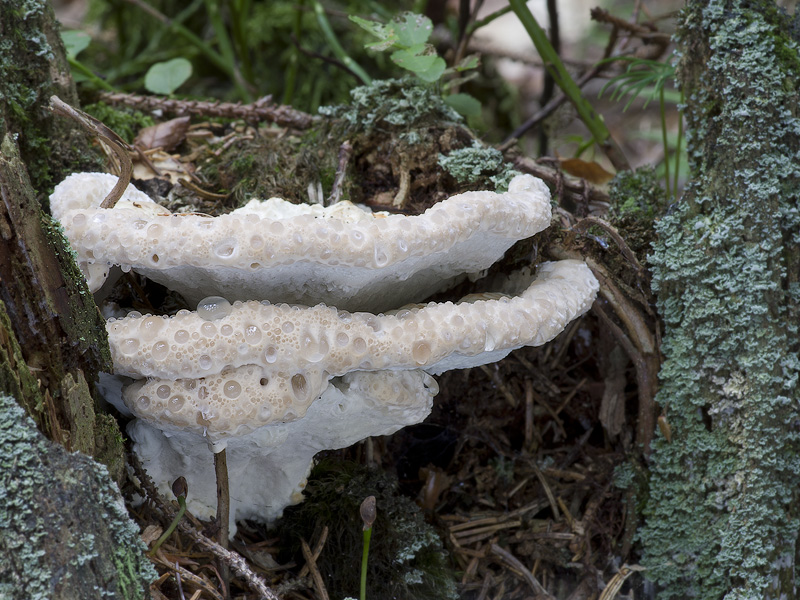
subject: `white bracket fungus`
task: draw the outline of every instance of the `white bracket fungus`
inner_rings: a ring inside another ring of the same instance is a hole
[[[514,178],[507,193],[470,192],[449,198],[416,217],[374,214],[345,202],[328,207],[291,204],[279,199],[255,202],[224,216],[173,215],[130,186],[113,210],[95,208],[118,180],[110,175],[80,173],[59,184],[50,199],[53,213],[61,222],[93,291],[101,286],[112,266],[135,270],[199,303],[196,311],[183,310],[171,317],[134,314],[106,323],[116,374],[136,379],[120,393],[106,394],[121,410],[137,418],[128,429],[144,465],[164,492],[178,475],[189,480],[189,508],[200,517],[213,517],[216,504],[213,463],[209,451],[226,450],[231,488],[231,520],[246,518],[274,520],[287,505],[298,501],[315,454],[321,450],[342,448],[368,436],[387,434],[426,418],[438,388],[431,375],[496,362],[518,347],[545,344],[591,307],[599,286],[586,264],[570,260],[540,265],[538,278],[516,288],[511,295],[493,293],[460,301],[400,308],[405,303],[422,300],[458,277],[487,269],[517,240],[528,238],[550,224],[549,192],[542,182],[528,175]]]
[[[584,262],[568,260],[540,265],[539,275],[520,296],[471,302],[431,304],[390,314],[350,313],[322,305],[305,307],[252,302],[230,304],[218,297],[201,302],[196,312],[183,311],[172,317],[132,315],[106,324],[116,373],[140,379],[123,390],[125,408],[152,427],[139,426],[131,432],[148,471],[157,470],[162,486],[184,474],[194,490],[193,477],[202,485],[212,462],[192,447],[210,445],[216,451],[228,446],[228,466],[247,487],[252,480],[263,481],[255,472],[244,473],[250,465],[274,476],[254,498],[249,492],[231,493],[239,510],[235,517],[273,518],[300,493],[314,453],[324,448],[341,448],[370,435],[378,435],[424,419],[437,388],[428,374],[496,362],[518,347],[544,344],[562,331],[571,320],[589,310],[599,288],[596,280]],[[192,510],[209,517],[215,495],[211,489],[208,496],[193,491],[197,502]],[[165,439],[156,444],[154,427],[164,432]],[[331,410],[346,414],[354,418],[331,418]],[[291,455],[291,473],[284,465]],[[146,432],[147,442],[137,437]]]
[[[550,222],[549,192],[543,182],[528,175],[515,177],[505,194],[483,191],[464,193],[442,201],[420,216],[374,214],[345,201],[329,207],[293,204],[277,198],[253,202],[224,216],[213,217],[195,214],[171,214],[131,186],[113,209],[96,208],[118,180],[114,176],[95,173],[73,174],[56,187],[49,201],[54,215],[62,224],[93,292],[101,287],[109,268],[117,264],[124,270],[132,269],[182,294],[192,304],[210,295],[221,295],[231,301],[259,299],[308,305],[324,302],[345,310],[386,310],[426,298],[464,274],[480,272],[495,263],[511,245],[546,228]]]

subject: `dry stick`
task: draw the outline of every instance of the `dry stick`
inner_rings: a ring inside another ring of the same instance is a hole
[[[328,526],[324,526],[319,538],[313,550],[312,554],[315,564],[319,557],[323,549],[328,536],[329,530]],[[309,572],[308,563],[301,568],[301,570],[298,575],[298,578],[302,578],[306,576]]]
[[[109,104],[123,105],[147,112],[160,109],[163,113],[179,116],[191,115],[237,119],[248,121],[262,121],[273,122],[280,126],[296,129],[307,129],[318,119],[309,114],[287,106],[274,104],[271,96],[263,97],[250,104],[210,101],[181,100],[152,96],[105,92],[100,94],[100,99]]]
[[[513,158],[509,157],[513,162],[515,168],[523,172],[531,174],[551,185],[556,186],[560,181],[563,186],[564,195],[568,197],[577,203],[582,202],[584,197],[584,185],[575,181],[561,178],[560,171],[553,168],[542,165],[527,157],[519,157]],[[610,200],[608,195],[594,187],[588,187],[589,201],[606,205],[608,205]]]
[[[347,166],[353,151],[353,147],[349,140],[345,140],[339,148],[337,168],[330,195],[325,202],[326,207],[338,202],[341,196],[341,187],[345,178]]]
[[[317,592],[322,600],[329,600],[329,597],[320,573],[313,555],[306,541],[301,538],[301,549],[312,577]]]
[[[214,453],[214,461],[217,489],[217,513],[216,517],[219,528],[218,538],[220,546],[227,549],[229,545],[229,539],[230,531],[229,527],[230,507],[229,487],[226,450],[224,447],[221,451]],[[226,599],[230,597],[230,572],[226,564],[220,561],[219,568]]]
[[[126,142],[117,134],[100,121],[84,112],[74,108],[54,95],[50,99],[50,109],[57,114],[73,119],[86,129],[107,143],[119,160],[121,168],[121,174],[116,184],[100,205],[101,208],[113,208],[128,186],[133,170],[129,152],[136,150]]]
[[[252,571],[242,556],[235,552],[227,550],[195,529],[195,528],[184,520],[177,525],[179,529],[207,551],[213,554],[232,568],[239,576],[243,578],[253,592],[257,594],[260,600],[280,600],[279,596],[268,587],[261,578]],[[174,519],[175,512],[171,506],[167,505],[158,493],[155,486],[135,455],[130,455],[130,461],[135,473],[147,495],[165,516],[168,519]]]
[[[575,233],[584,233],[590,226],[598,226],[608,233],[617,245],[624,256],[628,261],[637,270],[637,276],[642,275],[645,271],[643,267],[624,239],[613,225],[606,221],[597,217],[588,216],[577,222],[571,229]]]
[[[553,513],[554,520],[557,521],[560,519],[560,512],[555,497],[544,475],[532,457],[529,462],[529,464],[532,468],[536,476],[540,482],[544,490]]]
[[[583,258],[600,283],[600,294],[612,307],[617,317],[624,325],[629,335],[622,335],[622,330],[617,326],[611,327],[611,331],[629,355],[635,366],[638,388],[639,405],[636,441],[642,448],[645,456],[649,456],[651,442],[655,426],[655,398],[658,382],[657,378],[660,365],[660,359],[656,338],[649,328],[642,315],[627,298],[625,294],[613,283],[613,279],[604,266],[590,257],[579,257],[574,253],[552,245],[548,250],[554,258]],[[612,324],[611,320],[604,313],[599,313],[608,324]],[[596,313],[600,308],[594,308]]]
[[[485,365],[481,365],[479,368],[488,376],[506,398],[513,408],[518,405],[518,400],[510,390],[497,372],[490,369]]]
[[[544,596],[549,599],[555,598],[550,594],[547,591],[530,571],[513,555],[508,551],[496,544],[491,544],[491,552],[498,557],[509,566],[519,572],[525,579],[536,594]]]

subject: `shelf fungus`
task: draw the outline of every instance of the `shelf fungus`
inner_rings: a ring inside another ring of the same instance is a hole
[[[118,179],[111,175],[94,173],[73,174],[57,186],[50,198],[51,210],[62,225],[93,292],[101,288],[111,267],[133,270],[182,294],[191,305],[210,295],[221,295],[230,301],[259,299],[313,305],[323,302],[345,310],[387,310],[424,299],[467,274],[479,273],[492,265],[517,241],[528,238],[550,225],[549,193],[544,183],[530,176],[515,177],[506,193],[482,191],[462,193],[440,202],[423,214],[411,217],[370,212],[346,201],[329,206],[294,204],[280,199],[254,200],[230,213],[216,217],[196,214],[171,214],[131,186],[113,209],[97,208]]]
[[[293,205],[278,199],[256,202],[225,216],[172,215],[130,187],[114,209],[93,209],[117,180],[97,173],[72,176],[57,187],[50,201],[54,214],[62,223],[93,289],[99,289],[111,266],[134,269],[197,302],[196,311],[183,310],[172,316],[131,314],[106,323],[116,376],[129,378],[121,391],[106,390],[108,399],[134,418],[128,430],[144,466],[165,494],[174,478],[185,476],[192,491],[186,503],[197,516],[213,517],[216,504],[215,472],[209,451],[226,451],[230,485],[231,524],[240,519],[273,520],[289,505],[298,502],[316,452],[346,447],[368,436],[388,434],[426,418],[438,389],[434,374],[496,362],[518,347],[543,345],[591,307],[599,285],[584,262],[570,260],[540,264],[537,276],[514,274],[500,289],[454,302],[403,305],[424,299],[455,278],[489,268],[515,241],[532,236],[550,223],[549,193],[544,183],[527,175],[514,178],[507,193],[471,192],[449,198],[417,217],[372,214],[344,201],[331,207]]]
[[[231,504],[237,518],[273,519],[288,505],[298,500],[314,455],[322,449],[343,448],[367,436],[387,434],[426,418],[438,388],[431,375],[496,362],[518,347],[545,344],[590,307],[598,289],[597,281],[583,262],[567,260],[540,265],[538,276],[519,295],[490,294],[491,299],[472,299],[458,303],[431,303],[386,314],[351,313],[323,305],[307,307],[251,301],[229,303],[221,298],[204,299],[195,312],[183,311],[171,317],[133,314],[106,324],[116,373],[137,379],[122,392],[123,404],[139,420],[130,432],[143,463],[163,488],[179,474],[189,479],[196,514],[208,516],[214,512],[213,469],[205,443],[216,451],[227,447],[231,486]]]

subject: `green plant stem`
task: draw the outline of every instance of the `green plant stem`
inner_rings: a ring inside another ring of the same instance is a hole
[[[371,78],[345,51],[339,42],[332,28],[322,5],[318,0],[312,0],[313,9],[319,26],[331,49],[336,57],[354,74],[360,79],[362,83],[367,85],[373,82]]]
[[[366,585],[367,571],[369,548],[372,528],[370,527],[363,530],[363,539],[364,543],[363,548],[361,568],[360,591],[360,600],[366,600]]]
[[[184,496],[178,496],[177,499],[179,506],[179,510],[175,517],[168,528],[156,542],[153,546],[149,553],[150,556],[154,556],[160,547],[169,537],[173,533],[186,511],[186,502]]]
[[[232,35],[241,66],[242,74],[245,80],[251,83],[253,82],[252,64],[250,58],[249,48],[246,40],[244,23],[245,19],[249,18],[251,4],[250,0],[230,0],[229,5],[231,16],[231,25]]]
[[[671,195],[670,192],[670,162],[668,140],[666,120],[665,100],[664,95],[664,87],[661,86],[659,95],[660,115],[661,119],[662,139],[664,150],[665,180],[665,194],[667,203],[669,203]]]
[[[530,37],[554,81],[576,108],[577,113],[592,135],[594,139],[603,150],[617,170],[630,170],[630,165],[621,150],[611,136],[602,118],[594,109],[583,94],[564,66],[559,56],[550,43],[545,32],[538,23],[528,8],[524,0],[509,0],[510,6],[520,20]]]
[[[83,64],[74,58],[68,56],[68,61],[72,69],[85,76],[97,86],[107,91],[116,91],[115,88],[99,77]]]
[[[284,92],[282,104],[287,105],[291,105],[294,94],[296,85],[300,59],[300,51],[296,43],[294,44],[288,68],[285,75],[284,84]],[[295,12],[292,26],[294,38],[297,40],[301,39],[303,10],[305,6],[305,0],[300,0],[295,7]]]
[[[184,26],[170,19],[165,15],[142,0],[124,0],[159,20],[166,27],[184,38],[198,49],[218,68],[232,81],[240,97],[249,102],[252,98],[242,82],[233,64],[228,62],[208,44]]]
[[[480,28],[487,25],[496,19],[512,11],[512,7],[510,5],[502,8],[490,14],[478,21],[473,22],[467,29],[468,34],[470,35]]]

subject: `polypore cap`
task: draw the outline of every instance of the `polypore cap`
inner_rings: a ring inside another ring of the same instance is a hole
[[[590,307],[599,285],[585,263],[570,260],[540,265],[538,278],[519,296],[459,303],[433,303],[391,314],[349,313],[325,306],[305,307],[254,302],[228,304],[214,298],[212,313],[207,313],[208,302],[202,303],[200,312],[181,311],[173,317],[133,316],[108,322],[107,327],[116,373],[136,378],[150,378],[125,390],[125,402],[136,415],[173,426],[187,427],[216,439],[252,430],[271,423],[289,421],[303,416],[311,403],[326,388],[330,379],[350,372],[422,369],[433,374],[456,368],[467,368],[497,361],[520,346],[545,344]]]
[[[96,208],[117,179],[99,174],[72,175],[59,185],[50,199],[54,214],[59,218],[86,274],[95,266],[99,266],[90,281],[93,292],[102,285],[102,273],[112,264],[136,271],[182,294],[193,304],[206,296],[219,295],[231,301],[258,298],[311,305],[323,302],[350,310],[384,310],[423,299],[463,274],[482,271],[492,265],[514,242],[531,236],[547,227],[550,221],[549,193],[545,184],[529,175],[514,177],[506,194],[486,191],[469,192],[450,197],[417,216],[374,214],[343,201],[330,207],[292,204],[278,198],[252,202],[230,214],[215,217],[193,214],[170,214],[129,186],[125,198],[135,198],[109,209]]]

